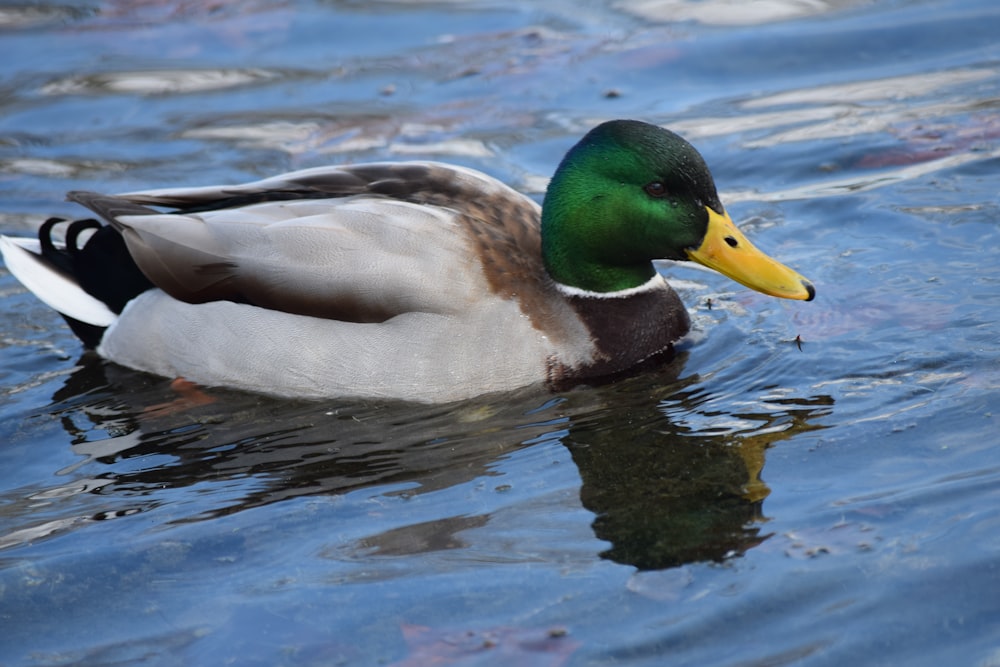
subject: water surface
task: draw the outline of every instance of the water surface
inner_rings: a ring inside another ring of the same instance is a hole
[[[86,357],[62,321],[0,269],[0,662],[5,665],[844,665],[999,665],[1000,661],[1000,363],[1000,204],[997,193],[1000,150],[1000,11],[991,0],[780,3],[662,2],[108,2],[8,5],[0,12],[0,229],[27,234],[49,215],[78,213],[62,196],[71,188],[107,191],[236,181],[337,161],[439,158],[482,169],[537,197],[564,151],[601,119],[631,117],[664,124],[688,137],[704,153],[733,217],[761,247],[814,280],[819,293],[812,304],[776,301],[690,266],[662,265],[691,310],[696,331],[672,365],[614,384],[551,395],[534,388],[442,406],[334,400],[303,403],[212,389],[210,405],[183,405],[168,381]]]

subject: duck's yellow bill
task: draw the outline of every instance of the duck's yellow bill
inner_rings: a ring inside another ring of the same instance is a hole
[[[698,248],[686,250],[690,259],[715,270],[737,282],[762,293],[777,297],[810,301],[816,296],[812,283],[796,272],[771,258],[753,246],[734,224],[727,213],[720,214],[706,207],[709,215],[708,229],[702,243]]]

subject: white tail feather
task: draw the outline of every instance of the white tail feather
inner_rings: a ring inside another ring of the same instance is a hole
[[[75,281],[41,261],[39,257],[41,251],[39,242],[34,239],[19,238],[0,236],[0,250],[7,268],[21,283],[44,303],[62,314],[85,323],[103,327],[109,326],[117,319],[117,315],[102,302],[84,291]]]

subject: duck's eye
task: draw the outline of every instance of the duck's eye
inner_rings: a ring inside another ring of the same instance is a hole
[[[648,184],[644,187],[645,192],[650,196],[656,198],[662,198],[667,196],[667,188],[661,181],[655,181]]]

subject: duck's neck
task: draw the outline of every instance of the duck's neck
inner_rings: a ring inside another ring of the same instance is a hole
[[[576,287],[560,281],[556,281],[557,288],[566,296],[575,298],[605,300],[612,299],[623,299],[640,295],[653,291],[662,290],[667,284],[663,277],[658,273],[654,271],[653,276],[640,285],[620,289],[601,291]]]
[[[542,215],[542,258],[549,275],[559,284],[585,292],[611,294],[641,288],[657,275],[654,266],[648,258],[638,257],[628,249],[615,247],[616,239],[602,239],[600,233],[595,232],[602,227],[586,219],[586,215],[572,218],[551,205],[553,201],[547,196]]]
[[[553,280],[570,291],[576,290],[581,294],[587,293],[599,295],[624,295],[635,290],[640,290],[658,276],[651,262],[644,266],[621,267],[567,256],[565,253],[551,249],[547,252],[543,251],[545,266]],[[543,241],[543,249],[547,246]]]

